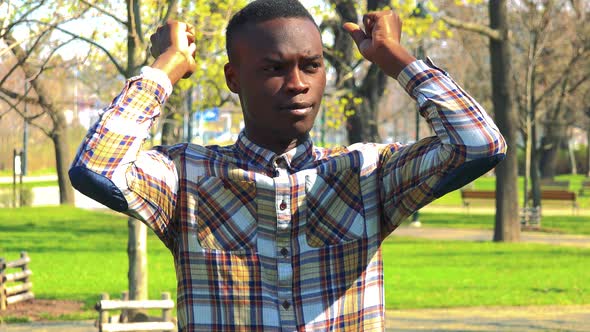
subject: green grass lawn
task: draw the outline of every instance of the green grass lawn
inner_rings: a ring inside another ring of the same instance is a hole
[[[424,240],[395,238],[385,242],[383,246],[386,298],[387,308],[424,308],[510,305],[508,306],[553,304],[560,305],[590,303],[590,270],[588,266],[590,250],[533,244],[509,244],[465,242],[441,242]]]
[[[383,246],[387,308],[431,308],[460,306],[566,304],[590,304],[590,270],[588,266],[590,250],[542,245],[448,242],[396,238],[385,242]],[[18,258],[20,251],[25,250],[31,255],[35,297],[46,299],[68,299],[84,301],[88,309],[84,314],[59,319],[91,319],[97,316],[92,307],[103,291],[117,298],[127,287],[127,262],[126,251],[127,229],[126,218],[116,214],[88,211],[67,207],[0,209],[0,257],[10,260]],[[150,231],[148,243],[150,298],[159,298],[160,292],[167,291],[177,296],[172,256]]]

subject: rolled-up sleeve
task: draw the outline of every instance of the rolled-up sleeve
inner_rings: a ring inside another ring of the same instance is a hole
[[[425,138],[413,144],[408,145],[392,144],[384,146],[380,156],[381,201],[384,212],[383,229],[386,234],[390,233],[407,217],[436,198],[461,187],[489,171],[504,159],[507,146],[505,140],[492,120],[482,107],[469,95],[453,81],[451,77],[429,61],[416,61],[405,68],[398,78],[399,83],[416,102],[418,110],[434,132],[435,136]]]

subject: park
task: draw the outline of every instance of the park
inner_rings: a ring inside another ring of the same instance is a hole
[[[410,145],[438,134],[427,114],[418,112],[414,101],[396,81],[365,60],[342,29],[342,24],[367,12],[390,7],[405,21],[402,42],[420,59],[430,58],[483,106],[505,138],[508,149],[504,160],[494,169],[448,193],[408,217],[380,244],[387,331],[590,331],[590,79],[589,6],[583,1],[397,1],[301,0],[321,29],[328,84],[310,137],[318,147],[331,148],[365,142]],[[65,1],[58,3],[43,0],[30,2],[0,1],[0,332],[38,331],[63,332],[177,330],[177,271],[173,255],[159,237],[138,220],[112,210],[75,190],[67,173],[81,143],[126,80],[138,74],[143,66],[152,64],[149,34],[169,18],[191,22],[196,34],[197,69],[190,78],[179,81],[163,109],[158,123],[149,129],[143,148],[187,142],[200,146],[233,145],[245,127],[239,99],[227,89],[223,74],[226,61],[225,29],[232,14],[251,1]]]

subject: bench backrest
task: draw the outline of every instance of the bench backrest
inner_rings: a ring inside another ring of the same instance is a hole
[[[576,192],[557,190],[544,190],[542,191],[541,192],[541,199],[550,200],[568,200],[575,201],[576,199]]]
[[[462,190],[461,192],[462,198],[475,199],[494,199],[496,195],[495,191],[484,191],[466,190]]]

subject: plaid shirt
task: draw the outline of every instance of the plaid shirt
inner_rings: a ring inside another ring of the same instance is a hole
[[[174,256],[178,287],[178,322],[180,331],[384,331],[383,269],[380,244],[406,217],[438,196],[437,188],[465,165],[490,158],[499,160],[505,153],[506,143],[484,110],[442,71],[429,62],[415,61],[400,74],[398,81],[417,102],[420,111],[437,135],[413,144],[360,144],[334,149],[316,148],[310,140],[281,156],[254,144],[242,133],[234,145],[225,147],[182,144],[142,151],[141,146],[168,95],[163,85],[142,76],[130,79],[122,92],[103,113],[98,123],[90,130],[73,163],[72,170],[85,170],[88,174],[75,184],[80,191],[112,205],[109,196],[119,197],[123,202],[121,210],[144,221],[168,247]],[[479,175],[496,165],[496,160],[484,169],[477,165]],[[99,186],[105,186],[105,194],[95,194]]]

